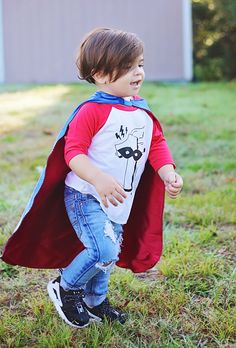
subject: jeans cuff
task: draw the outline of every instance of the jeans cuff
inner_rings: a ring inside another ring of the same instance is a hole
[[[83,289],[84,291],[85,287],[86,286],[82,286],[76,287],[76,285],[72,286],[67,283],[63,278],[61,275],[60,285],[65,291],[70,290],[76,290]]]
[[[100,305],[105,299],[106,298],[106,294],[102,295],[94,295],[86,294],[84,298],[84,300],[85,304],[89,307],[92,307]]]

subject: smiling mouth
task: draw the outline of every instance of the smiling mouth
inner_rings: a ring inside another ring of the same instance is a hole
[[[139,87],[140,86],[142,81],[140,80],[136,81],[129,83],[132,85],[130,86]]]

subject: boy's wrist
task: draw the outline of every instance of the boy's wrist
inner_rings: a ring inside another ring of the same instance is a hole
[[[168,177],[170,173],[174,173],[174,174],[176,173],[175,170],[174,166],[172,164],[168,164],[163,166],[157,171],[162,180],[165,181],[167,175]]]
[[[96,171],[93,171],[90,175],[88,179],[89,183],[93,185],[94,186],[96,186],[96,184],[100,178],[103,173],[99,170],[94,170]]]

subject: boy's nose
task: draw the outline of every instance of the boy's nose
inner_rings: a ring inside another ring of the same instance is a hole
[[[137,66],[135,70],[135,74],[137,75],[140,74],[144,74],[144,70],[143,67],[139,66]]]

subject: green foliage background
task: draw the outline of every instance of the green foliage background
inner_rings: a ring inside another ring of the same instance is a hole
[[[226,80],[231,80],[236,78],[236,0],[192,0],[193,28],[193,41],[194,49],[193,53],[194,61],[194,78],[197,80],[208,80],[208,81],[225,79]]]

